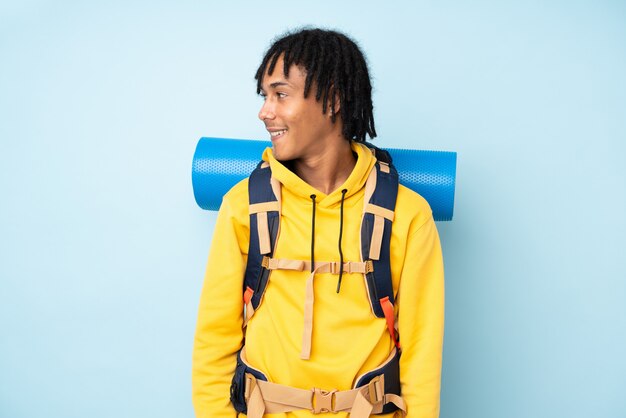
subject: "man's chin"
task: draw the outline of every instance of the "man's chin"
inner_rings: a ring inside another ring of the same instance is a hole
[[[289,158],[288,154],[283,151],[282,153],[280,149],[278,148],[280,147],[272,146],[272,151],[274,158],[278,161],[283,162],[291,160],[293,158]]]

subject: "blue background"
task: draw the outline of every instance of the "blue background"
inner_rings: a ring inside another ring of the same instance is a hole
[[[439,224],[446,264],[446,325],[441,416],[445,418],[626,417],[626,289],[625,222],[626,58],[626,4],[616,1],[495,2],[427,1],[389,3],[354,1],[278,2],[122,2],[93,3],[21,1],[0,4],[0,417],[192,417],[190,363],[197,306],[216,213],[201,211],[194,203],[190,179],[191,157],[200,136],[268,139],[256,115],[262,101],[255,96],[253,74],[272,37],[304,23],[338,28],[351,34],[367,52],[373,78],[379,145],[459,152],[455,220]]]

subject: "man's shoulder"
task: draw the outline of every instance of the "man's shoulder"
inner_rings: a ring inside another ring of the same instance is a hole
[[[248,183],[249,179],[246,177],[237,183],[223,196],[221,210],[227,210],[236,214],[244,213],[247,217],[249,204],[248,191]]]
[[[406,223],[408,228],[410,224],[414,227],[417,225],[422,225],[432,218],[432,211],[430,206],[426,199],[416,192],[401,184],[400,183],[398,190],[398,195],[396,203],[395,218],[398,222]]]

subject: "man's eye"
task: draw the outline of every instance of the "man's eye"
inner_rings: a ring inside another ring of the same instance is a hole
[[[275,94],[280,98],[283,98],[287,96],[285,93],[279,92]]]

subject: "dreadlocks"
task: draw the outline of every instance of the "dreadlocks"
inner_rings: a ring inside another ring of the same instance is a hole
[[[322,110],[325,115],[330,105],[332,123],[336,121],[335,102],[339,100],[341,118],[343,122],[342,134],[346,139],[364,143],[366,134],[373,139],[376,135],[373,114],[373,106],[371,98],[371,85],[366,61],[364,56],[355,42],[343,34],[335,31],[316,29],[302,29],[297,32],[289,33],[276,40],[266,53],[255,75],[257,82],[257,92],[260,94],[264,73],[272,74],[278,60],[282,54],[284,63],[283,73],[288,77],[290,66],[295,65],[303,68],[307,72],[303,97],[307,98],[314,82],[317,87],[315,97],[316,101],[322,101]]]

